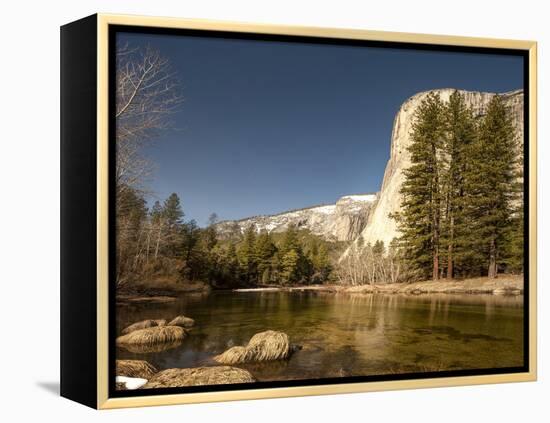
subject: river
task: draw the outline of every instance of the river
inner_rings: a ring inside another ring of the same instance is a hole
[[[247,369],[260,381],[284,380],[363,375],[391,374],[447,370],[478,369],[521,366],[523,362],[523,296],[465,295],[442,294],[424,295],[340,294],[317,292],[243,292],[215,291],[208,294],[188,294],[171,303],[124,305],[116,307],[117,335],[129,324],[146,319],[170,319],[181,314],[195,319],[196,323],[189,336],[179,345],[163,351],[151,352],[133,352],[117,347],[117,358],[145,359],[160,369],[194,367],[214,364],[212,357],[235,345],[245,345],[253,334],[269,329],[284,331],[289,335],[291,343],[303,347],[284,361],[239,366]]]

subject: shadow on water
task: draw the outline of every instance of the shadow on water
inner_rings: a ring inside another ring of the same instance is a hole
[[[420,335],[445,335],[450,339],[458,341],[469,342],[473,340],[482,340],[500,342],[513,342],[513,340],[509,338],[501,337],[497,337],[485,334],[479,333],[463,333],[456,329],[452,327],[444,326],[434,327],[421,328],[413,329],[413,332]],[[442,336],[437,336],[436,339],[443,340]]]

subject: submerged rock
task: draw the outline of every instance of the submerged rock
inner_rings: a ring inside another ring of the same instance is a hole
[[[116,340],[116,345],[154,345],[168,343],[168,344],[183,340],[187,335],[186,330],[178,326],[156,326],[153,327],[137,330],[122,336],[119,336]]]
[[[115,374],[121,376],[136,378],[150,379],[154,374],[158,372],[156,368],[148,362],[144,360],[116,360],[116,367]]]
[[[228,366],[216,366],[212,367],[205,367],[181,369],[174,368],[161,371],[152,377],[142,388],[155,388],[176,387],[223,384],[246,383],[256,382],[254,377],[246,370]]]
[[[193,326],[194,326],[195,322],[193,319],[182,315],[176,317],[167,324],[170,326],[179,326],[185,328],[189,328]]]
[[[137,322],[123,329],[121,333],[124,334],[122,335],[128,334],[137,330],[153,327],[158,326],[162,326],[162,325],[158,323],[161,321],[157,320],[148,319],[138,322]]]
[[[233,347],[221,354],[214,357],[215,361],[225,364],[233,364],[253,362],[258,362],[285,359],[289,357],[291,350],[288,335],[282,332],[269,330],[254,335],[246,346],[239,346]]]

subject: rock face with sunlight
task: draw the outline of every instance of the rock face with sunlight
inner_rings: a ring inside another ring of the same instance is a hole
[[[405,178],[403,171],[411,165],[411,160],[408,148],[412,142],[411,134],[415,113],[422,102],[430,92],[438,93],[441,99],[446,102],[455,89],[440,89],[436,90],[417,93],[404,102],[395,116],[391,138],[390,157],[386,167],[379,196],[369,213],[366,223],[359,234],[363,238],[364,244],[371,243],[381,240],[387,247],[394,238],[398,236],[396,221],[389,216],[399,211],[402,200],[400,190]],[[501,94],[505,103],[511,114],[520,148],[523,141],[523,106],[524,98],[523,89]],[[466,105],[472,108],[476,117],[482,117],[491,99],[498,94],[492,93],[464,91],[458,90],[464,97]]]

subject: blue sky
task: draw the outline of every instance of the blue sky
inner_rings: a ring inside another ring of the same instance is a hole
[[[203,226],[211,212],[216,212],[221,219],[235,219],[336,201],[341,195],[379,191],[389,152],[393,119],[401,104],[409,97],[420,91],[445,87],[494,92],[505,92],[523,87],[523,61],[517,56],[435,52],[350,46],[258,41],[184,36],[119,33],[118,40],[137,46],[152,46],[169,59],[182,82],[184,101],[180,111],[173,116],[174,130],[164,131],[145,153],[155,164],[156,169],[148,185],[155,194],[148,200],[163,199],[174,191],[180,196],[187,219],[194,219]]]

